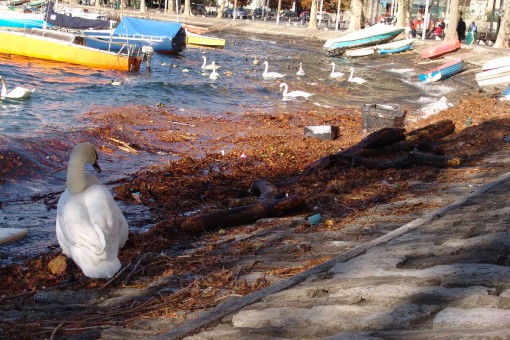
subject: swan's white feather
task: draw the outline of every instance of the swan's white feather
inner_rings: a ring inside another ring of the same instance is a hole
[[[264,61],[265,69],[262,75],[264,79],[275,79],[282,78],[286,75],[275,72],[268,72],[268,62],[266,61]]]
[[[332,64],[332,70],[330,74],[330,77],[333,78],[338,78],[344,76],[344,73],[340,72],[336,72],[335,70],[335,66],[336,66],[334,62],[330,63]]]
[[[295,99],[299,97],[302,97],[306,99],[315,94],[303,91],[297,90],[289,92],[288,91],[288,85],[285,83],[280,83],[280,88],[284,87],[283,95],[282,93],[282,98],[284,101],[289,100]]]

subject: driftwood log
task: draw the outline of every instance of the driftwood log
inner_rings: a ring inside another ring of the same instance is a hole
[[[462,161],[458,158],[444,155],[444,150],[437,141],[455,131],[455,124],[450,120],[444,120],[419,129],[414,130],[406,134],[404,129],[394,128],[384,128],[369,135],[357,144],[341,152],[326,156],[306,166],[303,172],[305,176],[339,165],[347,166],[364,167],[369,169],[405,168],[414,165],[426,165],[438,167],[458,166]],[[369,157],[394,155],[393,159],[374,159]]]
[[[185,232],[194,234],[219,228],[224,228],[253,223],[260,219],[265,218],[289,215],[306,212],[308,208],[305,201],[299,197],[288,197],[279,195],[277,188],[266,180],[260,179],[255,181],[250,190],[253,194],[258,194],[259,198],[258,202],[252,204],[231,209],[223,210],[207,214],[190,217],[183,221],[180,228]]]

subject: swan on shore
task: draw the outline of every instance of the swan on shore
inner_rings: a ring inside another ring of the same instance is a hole
[[[302,97],[306,99],[315,94],[302,91],[294,91],[288,92],[288,85],[285,83],[281,83],[279,88],[284,88],[283,92],[282,97],[284,101],[289,100],[295,99],[299,97]]]
[[[0,76],[0,80],[2,83],[2,88],[0,94],[0,99],[5,99],[3,98],[12,99],[25,99],[31,97],[32,92],[36,89],[31,90],[23,87],[15,87],[15,88],[11,90],[7,90],[7,86],[5,80],[2,76]]]
[[[333,78],[338,78],[344,76],[344,73],[340,72],[335,72],[335,68],[336,64],[333,62],[331,62],[332,68],[332,72],[331,70],[330,77]]]
[[[302,66],[302,63],[300,63],[300,65],[299,69],[296,74],[300,76],[304,76],[305,74],[304,70]]]
[[[216,64],[214,60],[211,65],[212,65],[212,70],[213,70],[209,76],[209,78],[215,80],[213,79],[218,79],[220,76],[218,72],[217,71]]]
[[[264,61],[263,64],[265,65],[265,69],[262,75],[264,79],[275,79],[282,78],[286,75],[275,72],[268,72],[268,61]]]
[[[203,63],[201,67],[202,69],[209,70],[218,69],[222,67],[219,65],[217,65],[213,62],[212,64],[206,65],[206,62],[207,60],[205,56],[203,56]]]
[[[121,264],[118,258],[118,251],[125,243],[128,237],[128,223],[113,198],[109,190],[99,182],[95,175],[85,170],[85,163],[91,164],[99,174],[101,170],[97,163],[98,158],[95,146],[89,143],[80,143],[75,146],[70,156],[67,172],[66,189],[58,200],[56,223],[56,236],[64,254],[78,265],[87,277],[96,278],[111,278],[120,269]]]
[[[347,79],[350,83],[351,82],[359,84],[363,84],[367,82],[365,79],[358,77],[353,77],[353,74],[354,70],[351,66],[350,70],[351,72],[349,78]]]

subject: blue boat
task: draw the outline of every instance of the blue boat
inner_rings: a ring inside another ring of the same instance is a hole
[[[17,28],[25,28],[29,29],[34,28],[43,28],[45,23],[44,20],[44,13],[34,13],[30,11],[1,10],[0,13],[0,27]]]
[[[155,52],[168,54],[179,53],[185,48],[186,40],[186,33],[181,23],[169,22],[155,20],[124,17],[119,24],[114,30],[87,30],[83,31],[87,46],[94,48],[116,52],[120,50],[126,45],[134,46],[141,49],[143,47],[148,46],[152,47]]]
[[[430,70],[425,73],[418,76],[419,80],[423,82],[432,82],[446,79],[460,72],[463,68],[464,64],[464,60],[462,57],[458,57],[449,62]]]
[[[365,46],[371,46],[390,41],[400,34],[404,32],[405,28],[400,26],[396,26],[381,24],[377,24],[367,28],[351,33],[342,36],[337,38],[328,39],[323,47],[326,51],[332,55],[342,54],[347,49]]]
[[[378,52],[378,53],[382,55],[389,54],[394,54],[404,52],[412,49],[415,39],[403,39],[405,40],[401,40],[381,45],[376,46],[375,48]]]

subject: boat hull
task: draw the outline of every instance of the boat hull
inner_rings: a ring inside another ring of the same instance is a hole
[[[372,55],[375,53],[374,48],[370,47],[366,47],[368,48],[352,49],[350,49],[345,51],[345,55],[349,57],[359,57]]]
[[[460,42],[457,40],[453,40],[451,41],[447,41],[440,44],[429,47],[423,50],[421,56],[422,59],[429,59],[436,58],[448,53],[458,50],[460,47]]]
[[[455,59],[436,68],[428,71],[425,73],[418,76],[419,80],[423,82],[431,82],[446,79],[458,73],[463,69],[464,65],[464,61],[461,57]]]
[[[44,30],[10,31],[0,31],[0,53],[17,55],[59,62],[81,65],[93,68],[113,69],[127,71],[136,71],[140,69],[141,58],[137,57],[111,53],[72,43],[72,35],[67,35],[68,41],[59,40],[64,36],[59,32],[59,39],[50,38],[51,34],[58,34],[55,32],[44,32]],[[35,34],[45,34],[43,37]]]
[[[44,17],[42,14],[34,13],[26,13],[14,11],[0,11],[0,27],[11,28],[44,28]],[[47,26],[51,26],[51,24],[47,24]]]
[[[503,67],[510,66],[510,57],[500,57],[487,61],[482,67],[482,71],[486,71]]]
[[[345,35],[341,37],[327,40],[323,47],[327,51],[331,54],[340,54],[349,49],[366,46],[370,46],[390,41],[400,34],[404,32],[405,28],[378,24],[362,30]]]
[[[510,66],[504,66],[506,67],[501,67],[493,69],[478,73],[474,76],[477,82],[480,87],[485,86],[497,85],[504,83],[510,83]]]
[[[198,34],[194,34],[187,32],[186,35],[186,46],[189,47],[199,47],[220,48],[224,48],[226,42],[225,39],[207,36],[200,35]]]
[[[378,53],[382,55],[389,54],[394,54],[404,52],[412,49],[413,48],[414,40],[416,39],[405,39],[407,40],[403,40],[390,43],[376,46],[375,48],[378,52]]]

